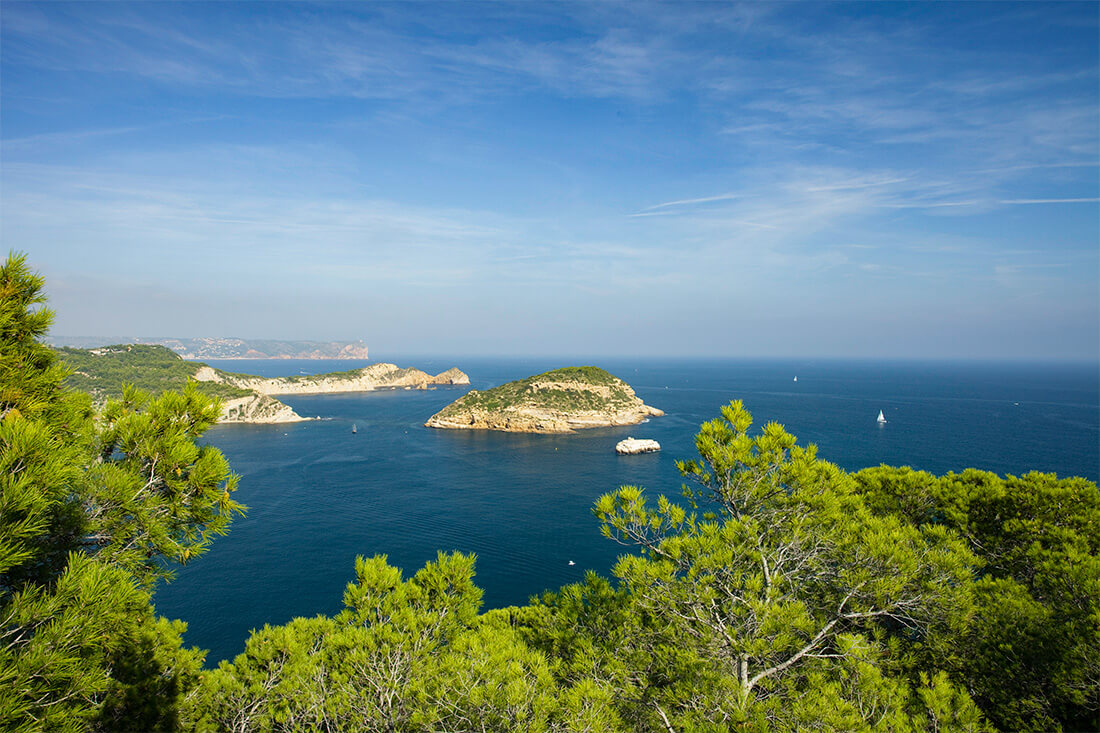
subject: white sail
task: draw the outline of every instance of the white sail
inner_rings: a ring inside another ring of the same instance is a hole
[[[887,422],[881,409],[880,408],[879,416],[878,414],[877,422],[882,423],[883,423]]]

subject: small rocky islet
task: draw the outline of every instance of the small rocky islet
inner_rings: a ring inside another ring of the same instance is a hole
[[[637,424],[652,416],[662,416],[663,411],[645,404],[627,383],[604,370],[595,366],[565,367],[504,384],[485,391],[472,390],[434,415],[424,424],[428,427],[446,429],[482,429],[512,432],[541,433],[570,433],[579,429]]]

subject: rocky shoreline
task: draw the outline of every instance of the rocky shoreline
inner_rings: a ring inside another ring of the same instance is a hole
[[[645,453],[660,451],[660,445],[656,440],[648,439],[636,439],[632,437],[628,438],[617,443],[615,449],[617,454],[622,455],[635,455]]]
[[[480,429],[513,432],[542,433],[570,433],[581,429],[638,424],[650,417],[664,415],[663,411],[643,403],[626,383],[602,370],[592,367],[570,367],[500,386],[484,393],[474,390],[437,413],[424,424],[428,427],[443,429]]]
[[[588,411],[572,413],[531,407],[501,412],[474,409],[458,416],[433,416],[424,424],[428,427],[443,429],[481,429],[512,432],[543,433],[549,434],[571,433],[581,429],[632,425],[640,423],[652,416],[662,416],[665,412],[643,404],[636,408],[616,411]]]
[[[223,403],[221,423],[287,423],[311,419],[297,415],[293,409],[273,397],[273,395],[298,394],[320,394],[373,391],[380,389],[426,389],[435,385],[469,385],[469,377],[459,369],[453,368],[433,376],[415,368],[401,368],[393,364],[379,363],[356,370],[303,377],[270,378],[227,373],[208,366],[199,367],[194,376],[197,381],[220,383],[252,391],[253,395],[228,400]]]
[[[218,423],[274,424],[298,422],[314,419],[300,416],[288,405],[267,395],[254,394],[256,395],[224,400],[222,404],[222,413]]]
[[[401,368],[391,363],[379,363],[356,370],[303,377],[286,377],[270,378],[247,375],[230,374],[210,367],[202,367],[195,374],[195,380],[222,383],[266,395],[293,394],[316,394],[370,391],[383,388],[408,388],[425,389],[431,385],[460,385],[469,384],[469,377],[459,369],[453,368],[434,376],[414,368]]]

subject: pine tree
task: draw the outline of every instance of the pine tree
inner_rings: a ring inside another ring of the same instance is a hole
[[[170,562],[185,562],[205,549],[213,535],[224,532],[232,514],[243,509],[228,497],[236,482],[220,452],[193,442],[218,416],[218,406],[192,391],[153,399],[131,392],[125,400],[108,405],[102,417],[93,413],[88,397],[63,388],[67,372],[52,350],[41,343],[53,316],[44,306],[43,280],[28,269],[26,257],[12,254],[0,269],[0,728],[7,730],[145,730],[172,726],[181,693],[194,682],[202,654],[181,648],[182,624],[157,619],[150,602],[155,580],[170,576]]]
[[[976,608],[972,624],[941,637],[925,651],[936,654],[943,665],[964,681],[990,720],[1003,731],[1090,731],[1100,729],[1100,596],[1100,494],[1094,481],[1037,473],[1004,477],[972,469],[939,477],[912,469],[881,466],[854,474],[859,492],[877,513],[898,516],[914,526],[939,526],[959,532],[977,556],[981,567],[974,588]]]
[[[647,728],[750,727],[763,730],[836,729],[922,729],[933,717],[949,716],[953,728],[980,730],[982,717],[964,690],[956,690],[946,678],[928,669],[925,683],[937,691],[931,699],[951,701],[956,707],[929,709],[922,686],[911,684],[890,640],[893,632],[919,639],[966,613],[973,558],[959,536],[941,527],[912,527],[894,517],[873,515],[854,491],[850,476],[818,458],[814,446],[803,448],[779,424],[767,424],[759,436],[750,436],[751,417],[739,401],[722,408],[722,418],[704,424],[695,441],[701,459],[677,464],[689,483],[684,489],[687,507],[661,496],[653,509],[637,486],[603,496],[594,507],[605,535],[643,551],[622,557],[614,569],[630,597],[635,614],[649,620],[629,646],[637,664],[655,667],[646,674],[668,682],[644,690],[637,703],[648,710]]]

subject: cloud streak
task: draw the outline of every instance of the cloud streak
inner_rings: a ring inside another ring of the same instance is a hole
[[[1004,200],[997,202],[1004,205],[1029,205],[1052,204],[1077,203],[1096,203],[1100,202],[1100,198],[1064,198],[1056,199],[1024,199]]]
[[[726,201],[741,198],[743,194],[729,193],[697,198],[675,200],[657,204],[643,209],[643,212],[672,207],[680,207],[722,201]]]

